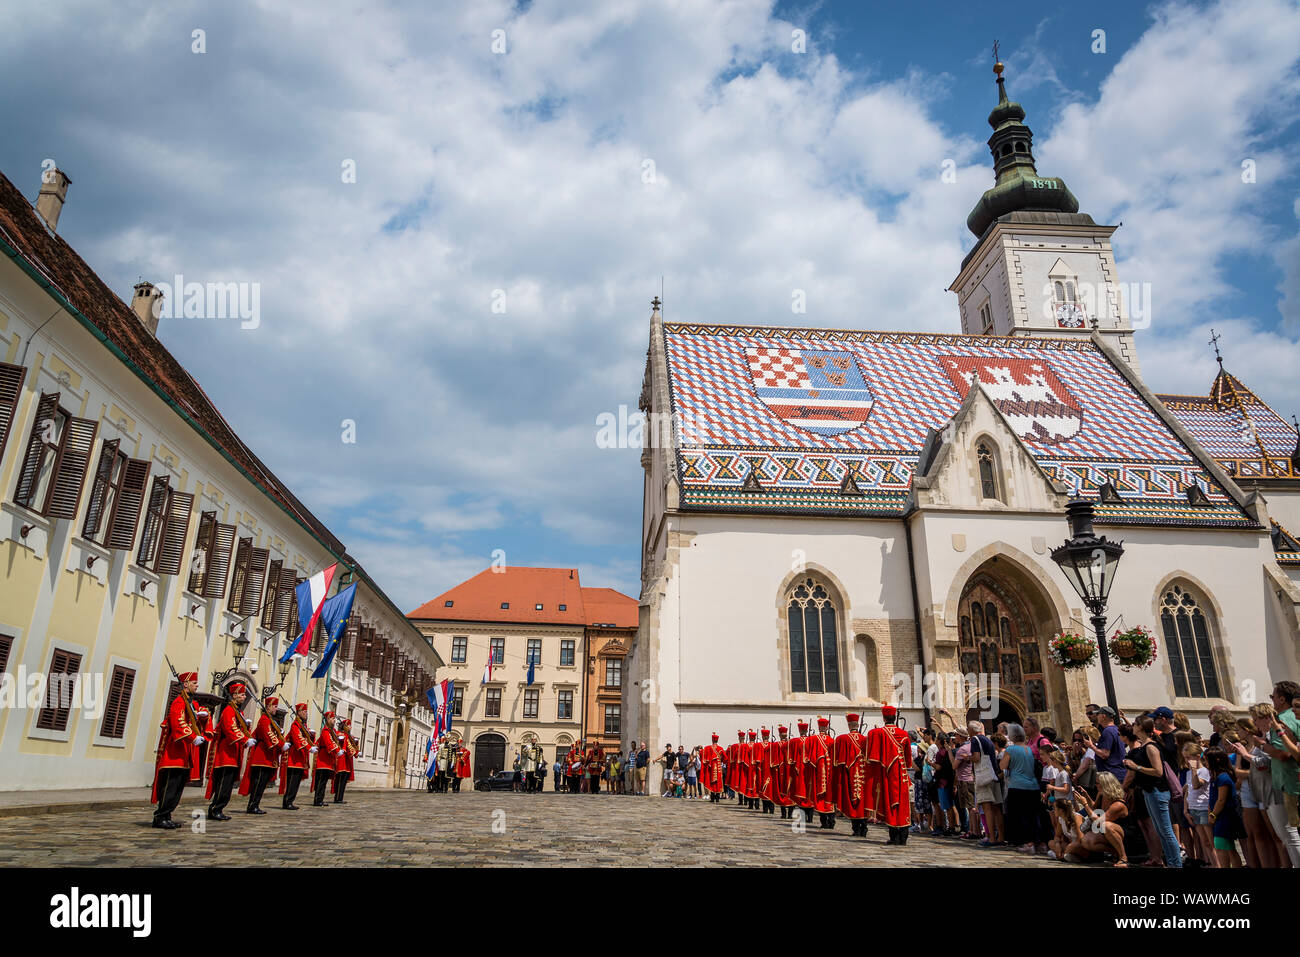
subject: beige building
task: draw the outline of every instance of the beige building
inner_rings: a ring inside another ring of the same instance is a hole
[[[961,721],[977,713],[1000,721],[1033,717],[1062,731],[1082,724],[1085,703],[1106,701],[1099,667],[1066,672],[1049,660],[1049,640],[1063,629],[1092,634],[1090,616],[1050,554],[1069,534],[1065,505],[1076,494],[1094,504],[1097,532],[1125,545],[1109,597],[1109,628],[1143,626],[1156,635],[1159,657],[1146,670],[1115,669],[1118,704],[1131,715],[1162,704],[1188,713],[1200,728],[1215,704],[1238,710],[1266,697],[1272,682],[1300,675],[1300,546],[1293,535],[1300,512],[1300,444],[1295,429],[1223,370],[1207,396],[1155,396],[1141,380],[1131,319],[1110,248],[1114,227],[1094,224],[1062,181],[1037,174],[1023,108],[1007,99],[999,77],[1000,102],[990,117],[996,181],[967,221],[978,240],[956,278],[962,334],[664,323],[655,301],[640,408],[673,424],[669,443],[646,450],[640,624],[632,655],[624,737],[695,744],[763,724],[831,714],[843,730],[843,713],[894,701],[914,728],[945,706]]]
[[[606,680],[623,680],[622,658],[627,651],[616,643],[620,634],[629,641],[637,602],[611,589],[582,587],[577,569],[494,566],[422,605],[408,616],[446,663],[439,676],[454,679],[453,732],[469,742],[475,780],[510,767],[521,746],[534,741],[543,748],[548,764],[566,753],[586,732],[617,747],[619,733],[605,734],[606,721],[619,722],[621,708],[607,715],[605,705],[621,705],[621,690],[601,685]],[[599,706],[599,719],[584,718],[584,710]],[[531,662],[534,682],[527,682]]]
[[[436,653],[327,529],[233,432],[205,393],[159,340],[158,289],[138,283],[127,306],[55,231],[70,181],[56,170],[42,184],[35,208],[0,174],[0,448],[0,665],[6,705],[0,709],[0,790],[148,785],[152,777],[160,717],[175,688],[170,670],[200,672],[200,691],[214,701],[214,679],[246,681],[258,693],[275,683],[283,707],[299,701],[325,702],[326,680],[308,678],[321,653],[319,636],[307,661],[293,665],[281,682],[276,661],[294,635],[296,583],[332,563],[339,563],[339,584],[360,583],[348,638],[331,671],[330,704],[352,719],[367,756],[357,766],[361,783],[394,782],[413,736],[429,734],[428,711],[417,703],[407,714],[395,693],[432,677],[440,664]],[[383,637],[382,655],[358,658]],[[262,388],[274,399],[272,384],[247,383],[246,388]]]

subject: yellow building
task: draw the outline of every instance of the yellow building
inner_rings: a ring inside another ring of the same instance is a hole
[[[397,783],[401,766],[430,729],[428,709],[413,701],[442,663],[435,651],[329,532],[233,432],[204,392],[157,338],[161,296],[151,283],[138,283],[128,307],[55,231],[70,180],[54,169],[43,180],[35,208],[0,174],[0,572],[0,790],[148,785],[152,775],[160,715],[174,690],[168,659],[179,672],[199,671],[201,693],[220,693],[213,676],[246,681],[256,693],[280,681],[275,662],[294,635],[296,582],[338,562],[340,586],[360,582],[347,637],[332,669],[330,701],[363,741],[358,783]],[[325,702],[326,680],[308,678],[322,651],[318,637],[311,656],[290,669],[277,693],[283,707],[297,701]],[[247,653],[237,664],[235,650],[247,641]]]

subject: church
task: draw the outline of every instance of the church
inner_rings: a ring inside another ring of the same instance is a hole
[[[1142,380],[1134,333],[1139,306],[1119,281],[1109,227],[1084,214],[1063,179],[1038,174],[1023,107],[1010,99],[997,64],[998,102],[988,118],[996,183],[979,198],[966,223],[977,239],[949,288],[958,298],[961,332],[946,334],[665,322],[655,299],[640,407],[652,422],[669,422],[662,441],[645,443],[639,620],[625,700],[625,740],[694,745],[745,730],[829,716],[841,732],[844,713],[898,704],[910,728],[938,720],[941,707],[958,721],[1035,719],[1064,733],[1083,723],[1086,703],[1107,701],[1100,666],[1065,670],[1049,657],[1049,641],[1061,631],[1092,636],[1090,613],[1050,555],[1069,535],[1067,503],[1089,501],[1097,533],[1124,545],[1109,591],[1107,633],[1142,626],[1155,635],[1158,656],[1147,668],[1113,668],[1117,705],[1130,716],[1163,704],[1185,713],[1203,731],[1216,704],[1238,711],[1266,697],[1274,681],[1300,677],[1300,543],[1300,459],[1297,430],[1222,367],[1205,395],[1155,395]]]

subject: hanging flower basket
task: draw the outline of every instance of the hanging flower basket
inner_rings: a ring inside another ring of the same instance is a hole
[[[1052,637],[1049,643],[1049,655],[1062,669],[1075,669],[1084,668],[1095,662],[1097,654],[1097,645],[1094,640],[1074,632],[1061,632]]]
[[[1141,626],[1136,626],[1123,631],[1117,631],[1111,638],[1108,644],[1108,648],[1111,658],[1124,670],[1141,670],[1151,665],[1157,659],[1157,642],[1155,636],[1147,629]]]

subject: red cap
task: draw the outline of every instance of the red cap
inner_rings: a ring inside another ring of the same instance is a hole
[[[336,717],[335,713],[333,710],[324,712],[324,718],[329,719]]]
[[[279,699],[273,696],[266,699],[264,703],[267,708],[273,708],[277,707],[279,703]]]
[[[738,731],[739,738],[743,741],[745,736],[745,732],[742,730],[743,731]]]
[[[777,730],[779,734],[788,734],[788,727],[783,725],[779,725]]]
[[[247,689],[243,683],[235,682],[230,684],[227,689],[230,694],[245,693]]]
[[[762,736],[765,738],[769,737],[770,732],[768,728],[762,728],[761,731]]]
[[[883,717],[895,717],[897,714],[897,708],[891,705],[884,705],[881,710]]]
[[[198,676],[197,672],[186,672],[178,675],[178,680],[182,683],[189,681],[198,681]]]
[[[750,740],[756,740],[757,736],[756,732],[751,728],[748,733]]]
[[[798,728],[805,730],[809,727],[808,722],[801,720],[797,722]]]
[[[309,705],[306,703],[299,703],[295,705],[295,711],[308,712],[309,710]]]
[[[818,716],[817,720],[818,726],[822,728],[828,727],[830,723],[830,719]]]
[[[713,733],[712,736],[712,740],[716,742],[717,741],[719,740],[719,736],[717,733]]]
[[[860,715],[853,713],[847,713],[846,716],[846,720],[851,724],[857,723],[860,719]]]

